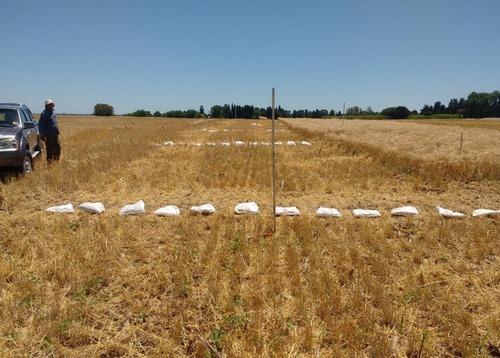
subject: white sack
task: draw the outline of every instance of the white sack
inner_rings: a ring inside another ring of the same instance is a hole
[[[173,146],[174,144],[174,142],[172,141],[167,141],[163,143],[164,145],[169,146]]]
[[[281,145],[284,144],[280,141],[276,142],[273,144],[277,145]]]
[[[228,142],[222,142],[221,144],[220,142],[221,146],[230,146],[230,143]]]
[[[197,206],[193,206],[189,209],[194,213],[197,213],[205,215],[209,215],[210,214],[215,213],[216,209],[215,208],[212,204],[205,204],[203,205]]]
[[[160,208],[154,212],[155,215],[160,216],[179,216],[180,214],[180,209],[176,206],[171,205],[167,206]]]
[[[74,209],[72,204],[70,203],[68,203],[68,204],[56,206],[53,206],[46,209],[46,211],[54,213],[74,213]]]
[[[381,213],[377,210],[356,209],[355,209],[352,211],[354,216],[358,218],[377,218],[381,216]]]
[[[119,215],[123,216],[128,215],[135,215],[144,214],[145,212],[145,205],[144,201],[140,200],[139,201],[133,204],[126,205],[122,207],[119,213]]]
[[[207,142],[206,145],[209,146],[216,146],[216,143],[212,142]]]
[[[296,145],[295,141],[287,141],[287,145],[290,146],[296,146]]]
[[[235,213],[238,214],[254,214],[254,215],[259,213],[259,208],[256,202],[247,202],[245,203],[240,203],[236,205],[235,209]]]
[[[276,207],[275,212],[276,210],[276,216],[299,216],[300,214],[298,208],[294,207]]]
[[[258,146],[259,144],[259,142],[251,142],[250,145],[254,146]]]
[[[271,144],[268,142],[261,142],[261,144],[265,146],[269,146]]]
[[[311,143],[307,141],[302,141],[301,143],[302,145],[311,146]]]
[[[99,202],[91,203],[93,202],[85,202],[81,204],[80,204],[78,208],[83,211],[89,212],[91,213],[100,214],[104,212],[105,210],[103,203]]]
[[[414,216],[419,214],[418,210],[415,207],[411,206],[403,206],[405,207],[400,207],[392,209],[391,211],[391,215],[394,216]]]
[[[202,145],[202,143],[191,143],[192,146],[201,147]]]
[[[473,217],[479,217],[488,216],[486,217],[500,216],[500,210],[482,209],[477,209],[473,211]]]
[[[245,142],[241,141],[236,141],[235,144],[237,146],[241,146],[245,145]]]
[[[317,209],[316,214],[319,217],[332,217],[339,218],[341,217],[341,213],[337,210],[338,209],[332,208],[321,207]]]
[[[451,218],[457,218],[466,216],[464,214],[459,212],[455,212],[451,210],[440,207],[437,207],[438,211],[438,214],[441,216]]]

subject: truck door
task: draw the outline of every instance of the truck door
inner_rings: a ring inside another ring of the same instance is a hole
[[[35,126],[34,128],[34,123],[29,115],[24,109],[20,109],[21,115],[21,120],[23,128],[23,133],[27,141],[28,141],[30,153],[33,153],[33,151],[37,144],[37,134]],[[29,126],[33,126],[30,128],[25,128],[26,123]]]

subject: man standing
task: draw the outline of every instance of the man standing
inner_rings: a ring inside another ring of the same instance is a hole
[[[48,164],[54,160],[58,161],[60,156],[61,148],[59,140],[59,130],[56,118],[56,114],[54,112],[55,103],[50,99],[45,100],[45,110],[41,114],[38,126],[40,135],[42,140],[46,143],[47,158]]]

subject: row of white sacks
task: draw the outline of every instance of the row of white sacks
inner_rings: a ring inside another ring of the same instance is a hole
[[[146,213],[144,201],[141,200],[133,204],[126,205],[120,209],[119,214],[123,216],[130,215],[138,215]],[[247,214],[254,215],[259,214],[259,207],[257,203],[253,202],[238,203],[233,211],[237,214]],[[419,215],[419,211],[414,206],[403,206],[391,210],[391,216],[415,216]],[[100,214],[104,212],[105,208],[103,204],[99,202],[96,203],[86,202],[78,206],[80,210],[91,213]],[[377,218],[382,216],[379,210],[359,209],[353,209],[352,213],[354,217],[367,218]],[[160,216],[180,216],[180,210],[177,206],[169,205],[155,210],[154,214]],[[343,215],[336,208],[321,207],[316,210],[316,216],[321,217],[331,217],[338,218]],[[189,210],[193,213],[207,215],[215,213],[216,209],[212,203],[196,206],[192,206]],[[276,207],[276,216],[299,216],[301,211],[296,207]],[[50,207],[46,211],[57,213],[74,213],[74,206],[70,203],[68,204]],[[454,218],[465,217],[465,214],[440,207],[437,207],[438,213],[441,217]],[[491,216],[500,216],[500,210],[482,209],[475,209],[472,214],[473,217]]]
[[[258,128],[250,129],[223,129],[221,130],[213,128],[204,128],[200,131],[212,133],[225,132],[254,132],[259,131],[264,129],[265,128],[256,129]],[[182,131],[176,132],[180,134],[194,133],[199,131],[199,129],[195,130],[190,130]],[[287,130],[283,129],[276,129],[275,132],[284,132]],[[265,129],[268,132],[272,132],[272,129]],[[260,125],[254,124],[252,125],[254,126],[261,127]]]
[[[195,142],[191,143],[177,143],[183,145],[190,145],[200,147],[204,145],[209,146],[231,146],[232,144],[231,142],[208,142],[204,143]],[[233,145],[238,146],[243,146],[247,145],[252,146],[269,146],[272,144],[269,142],[255,142],[233,141]],[[275,145],[282,145],[295,146],[299,144],[305,146],[311,146],[312,144],[306,140],[298,142],[290,140],[289,141],[283,142],[279,141],[275,142]],[[172,141],[165,141],[162,145],[169,146],[174,146],[175,143]]]
[[[220,132],[221,130],[216,129],[212,128],[204,128],[200,130],[202,131],[206,131],[212,133]],[[241,132],[246,131],[243,129],[223,129],[222,132]],[[287,130],[283,129],[275,129],[275,132],[284,132]],[[252,126],[256,126],[260,127],[262,126],[256,123],[252,123]],[[272,132],[272,129],[266,129],[267,132]]]

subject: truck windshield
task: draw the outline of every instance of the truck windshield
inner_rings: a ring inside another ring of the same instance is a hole
[[[17,110],[11,109],[0,108],[0,127],[10,127],[19,126],[19,119]]]

